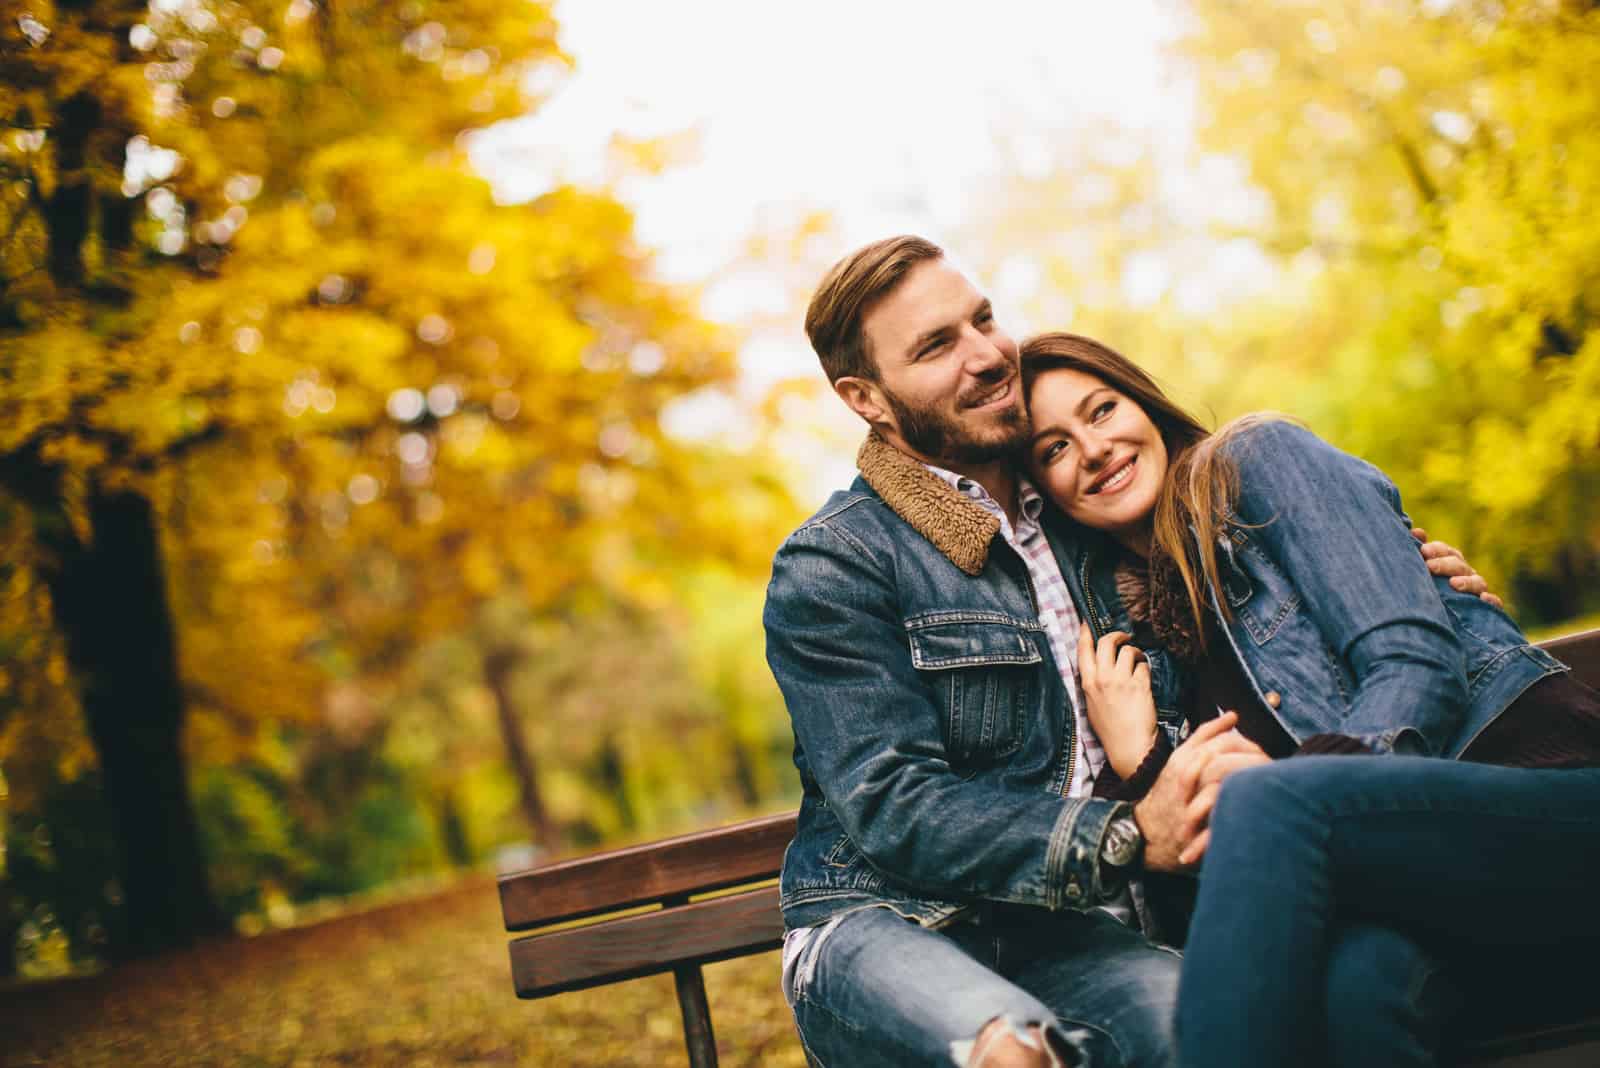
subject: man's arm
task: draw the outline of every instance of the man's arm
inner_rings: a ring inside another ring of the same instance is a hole
[[[1102,889],[1098,855],[1108,822],[1128,806],[1103,799],[1060,797],[1044,789],[1010,786],[997,776],[962,777],[951,765],[943,744],[940,708],[911,661],[894,584],[863,547],[821,523],[798,530],[777,554],[764,617],[769,662],[782,690],[808,766],[852,843],[876,869],[904,884],[936,896],[979,897],[1059,908],[1092,906]]]

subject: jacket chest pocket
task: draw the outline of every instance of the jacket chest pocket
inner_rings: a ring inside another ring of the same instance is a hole
[[[906,623],[913,663],[933,691],[941,707],[944,743],[952,764],[983,765],[1017,751],[1023,743],[1030,710],[1038,698],[1040,651],[1030,630],[1006,618],[959,613],[919,617]]]
[[[1234,530],[1218,538],[1221,591],[1227,602],[1230,613],[1242,622],[1256,644],[1264,644],[1272,639],[1283,625],[1296,611],[1300,603],[1299,593],[1270,557],[1242,531]]]

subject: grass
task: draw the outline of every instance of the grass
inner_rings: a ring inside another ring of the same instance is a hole
[[[0,999],[0,1065],[99,1068],[131,1065],[350,1066],[534,1065],[578,1068],[687,1065],[671,976],[660,976],[529,1002],[513,995],[494,881],[476,878],[441,894],[291,930],[211,944],[87,977],[13,988]],[[705,973],[722,1065],[728,1068],[803,1068],[804,1060],[777,983],[779,963],[775,952],[709,966]]]

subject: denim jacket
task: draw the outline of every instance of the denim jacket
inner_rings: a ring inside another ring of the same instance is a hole
[[[1102,883],[1098,857],[1106,826],[1127,806],[1104,799],[1064,797],[1076,749],[1070,700],[1041,625],[1026,566],[998,533],[998,520],[915,461],[873,436],[858,457],[863,474],[788,538],[776,555],[764,613],[768,660],[790,711],[803,793],[796,836],[785,853],[780,899],[787,927],[804,927],[864,905],[885,905],[922,924],[936,927],[981,898],[1056,908],[1091,908],[1116,888]],[[1059,561],[1071,558],[1058,529],[1051,539]]]
[[[1397,489],[1381,471],[1288,422],[1266,421],[1247,429],[1226,448],[1238,469],[1240,490],[1232,518],[1218,539],[1221,590],[1210,590],[1214,608],[1226,601],[1224,633],[1257,695],[1297,743],[1324,731],[1356,736],[1375,749],[1454,758],[1530,684],[1566,667],[1528,642],[1507,614],[1429,574],[1414,541]],[[1115,550],[1105,538],[1079,536],[1067,580],[1096,633],[1131,627],[1115,591]],[[1152,653],[1152,679],[1160,722],[1175,739],[1180,722],[1185,677],[1168,656]]]

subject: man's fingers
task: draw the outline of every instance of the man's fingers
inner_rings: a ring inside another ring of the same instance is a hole
[[[1483,592],[1479,594],[1480,599],[1496,608],[1504,610],[1504,601],[1498,596],[1489,592]]]
[[[1429,541],[1426,530],[1420,527],[1412,527],[1411,532],[1412,536],[1418,541],[1424,543]]]
[[[1478,574],[1474,568],[1462,557],[1458,555],[1439,555],[1426,558],[1425,563],[1430,573],[1440,577],[1449,577]]]
[[[1474,573],[1470,575],[1461,575],[1450,578],[1449,582],[1452,588],[1458,591],[1469,593],[1476,596],[1487,592],[1487,581],[1480,575]]]
[[[1208,821],[1220,790],[1220,783],[1211,783],[1202,787],[1188,803],[1185,807],[1181,825],[1183,829],[1185,838],[1199,831]]]
[[[1144,656],[1141,650],[1129,643],[1121,646],[1116,655],[1116,666],[1119,672],[1132,675],[1138,666],[1144,663]]]
[[[1259,751],[1253,752],[1232,752],[1215,756],[1206,763],[1200,781],[1202,786],[1220,782],[1238,771],[1257,766],[1270,761],[1266,754]]]
[[[1179,854],[1180,865],[1187,867],[1198,863],[1202,858],[1209,844],[1210,831],[1208,827],[1199,833]]]
[[[1429,560],[1450,557],[1463,558],[1459,550],[1448,543],[1437,540],[1427,540],[1420,547],[1420,551],[1424,558]]]

